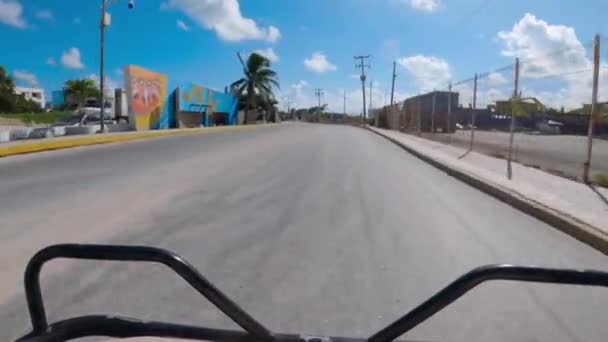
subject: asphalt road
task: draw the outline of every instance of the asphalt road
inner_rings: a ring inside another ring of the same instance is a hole
[[[550,227],[438,171],[375,134],[352,127],[290,123],[272,127],[207,135],[179,136],[121,144],[82,148],[0,159],[0,295],[0,341],[10,341],[30,328],[20,283],[25,262],[38,248],[51,243],[69,241],[140,244],[158,246],[175,251],[195,265],[201,272],[272,331],[367,336],[386,325],[466,271],[483,264],[496,263],[530,264],[555,267],[608,269],[607,257]],[[458,341],[605,341],[607,335],[608,289],[552,286],[499,282],[483,285],[404,337],[411,339]],[[154,265],[55,261],[43,274],[43,291],[51,321],[79,314],[102,313],[221,327],[235,327],[227,319],[168,270]]]
[[[514,138],[513,153],[514,160],[520,163],[540,168],[547,171],[573,178],[582,178],[583,166],[587,153],[587,137],[583,136],[563,135],[541,135],[516,133]],[[506,132],[475,131],[474,151],[506,159],[508,155],[510,134]],[[608,174],[608,141],[595,138],[593,144],[591,170],[592,178],[599,174]],[[457,146],[468,148],[470,144],[470,131],[460,131],[452,134],[452,143]],[[437,134],[433,137],[431,133],[425,133],[423,137],[445,142],[449,141],[449,136],[445,134]]]

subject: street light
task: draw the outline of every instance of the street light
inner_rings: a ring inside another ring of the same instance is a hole
[[[106,12],[106,7],[112,2],[117,2],[120,0],[101,0],[100,32],[100,99],[100,130],[103,134],[105,130],[105,104],[104,81],[104,59],[105,37],[105,27],[110,25],[110,16]],[[135,0],[128,0],[128,8],[133,9],[135,5]]]

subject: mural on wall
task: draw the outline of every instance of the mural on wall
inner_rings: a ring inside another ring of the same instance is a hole
[[[129,111],[131,118],[136,130],[143,130],[165,128],[169,128],[169,114],[166,106],[167,98],[167,75],[151,71],[138,66],[128,65],[124,71]]]
[[[232,125],[236,123],[236,118],[238,106],[238,99],[233,95],[215,91],[205,87],[193,84],[184,87],[180,87],[179,92],[180,96],[179,101],[179,110],[187,112],[197,112],[210,114],[203,117],[207,122],[200,122],[208,127],[210,115],[214,113],[224,113],[226,116],[226,124]]]

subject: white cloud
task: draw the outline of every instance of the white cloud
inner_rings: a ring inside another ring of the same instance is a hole
[[[358,80],[360,80],[361,75],[359,74],[352,74],[351,73],[350,78]]]
[[[104,75],[104,89],[111,89],[118,88],[118,82],[106,75]],[[93,80],[98,87],[99,85],[99,78],[98,74],[91,73],[84,77],[87,79]]]
[[[5,24],[11,26],[18,28],[26,28],[27,24],[25,20],[22,16],[23,9],[20,3],[16,0],[0,0],[0,22]]]
[[[507,79],[506,78],[502,73],[496,72],[492,72],[486,76],[488,84],[493,86],[494,85],[499,86],[497,85],[502,85],[508,83]]]
[[[590,67],[592,62],[587,58],[585,48],[577,37],[574,28],[561,25],[551,25],[531,14],[527,13],[521,20],[514,25],[511,31],[502,31],[497,34],[498,39],[503,44],[502,55],[510,57],[518,56],[526,62],[522,64],[522,77],[528,77],[543,76],[557,72],[577,70]]]
[[[55,66],[57,65],[56,61],[54,57],[49,57],[48,59],[47,57],[46,64],[50,66]]]
[[[63,52],[61,58],[61,62],[65,67],[73,69],[81,69],[85,67],[81,61],[81,57],[79,49],[75,47],[73,47]]]
[[[38,83],[37,77],[33,74],[27,71],[23,70],[15,70],[12,72],[12,76],[16,81],[20,81],[30,86],[36,86]]]
[[[280,37],[280,31],[275,26],[261,27],[252,19],[244,17],[240,10],[239,2],[236,0],[169,0],[161,4],[161,9],[175,8],[182,11],[195,21],[200,25],[208,29],[215,31],[220,38],[227,41],[239,41],[248,39],[265,40],[272,42],[276,42]]]
[[[272,25],[268,27],[268,29],[267,40],[272,43],[276,42],[281,36],[279,29]]]
[[[190,30],[189,26],[188,26],[181,20],[177,20],[176,25],[177,23],[177,27],[184,31],[188,31]]]
[[[35,14],[35,16],[41,19],[52,20],[54,19],[53,13],[50,10],[46,9],[41,9],[43,10],[38,10]]]
[[[432,12],[440,8],[441,4],[442,4],[440,0],[409,0],[409,3],[411,7],[417,10],[429,12]]]
[[[520,88],[524,97],[536,97],[547,106],[557,108],[563,106],[567,109],[580,108],[582,103],[589,103],[591,98],[591,82],[592,74],[591,45],[585,46],[577,36],[574,28],[568,26],[551,24],[527,12],[509,31],[502,31],[497,34],[498,41],[503,45],[502,51],[503,56],[513,57],[517,56],[521,58],[520,75]],[[608,89],[607,79],[603,78],[599,89]],[[582,70],[582,73],[571,74]]]
[[[264,49],[258,49],[254,50],[254,52],[263,56],[267,58],[272,62],[276,62],[280,59],[279,58],[278,56],[271,47]]]
[[[323,52],[318,51],[313,53],[311,57],[304,60],[304,65],[310,70],[315,72],[322,73],[328,71],[335,71],[337,68],[337,66],[329,62]]]
[[[434,56],[416,55],[398,59],[397,63],[404,68],[411,76],[418,91],[430,91],[438,87],[444,86],[451,77],[450,67],[446,60]]]

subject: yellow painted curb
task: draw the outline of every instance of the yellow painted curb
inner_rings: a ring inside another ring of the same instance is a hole
[[[45,151],[69,148],[83,146],[139,140],[147,138],[189,134],[201,134],[218,132],[233,131],[263,127],[273,126],[278,124],[266,124],[262,125],[221,126],[219,127],[180,129],[160,130],[137,132],[127,132],[80,136],[55,138],[12,143],[9,143],[4,146],[0,145],[0,157]]]

